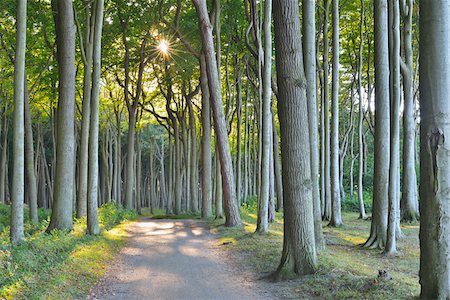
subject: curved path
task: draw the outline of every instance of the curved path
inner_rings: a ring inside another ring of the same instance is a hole
[[[129,236],[126,246],[122,250],[117,261],[111,266],[106,275],[96,286],[90,296],[91,299],[267,299],[271,298],[268,291],[264,291],[256,285],[256,281],[251,279],[226,261],[230,261],[214,242],[214,235],[210,234],[206,225],[198,221],[192,220],[163,220],[143,219],[134,223],[127,229]]]

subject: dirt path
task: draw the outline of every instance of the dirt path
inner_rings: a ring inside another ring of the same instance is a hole
[[[130,236],[118,259],[111,267],[107,274],[93,290],[90,299],[274,299],[273,295],[268,290],[264,290],[256,280],[235,266],[229,260],[214,243],[214,235],[210,234],[206,226],[199,221],[189,220],[160,220],[144,219],[133,224],[127,229]]]

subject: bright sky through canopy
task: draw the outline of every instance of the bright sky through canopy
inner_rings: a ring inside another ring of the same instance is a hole
[[[168,41],[165,39],[161,39],[157,47],[157,49],[161,54],[164,57],[162,58],[167,58],[169,55],[169,50],[170,46]]]

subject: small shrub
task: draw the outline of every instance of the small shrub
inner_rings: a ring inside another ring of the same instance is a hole
[[[138,216],[135,211],[123,209],[120,205],[112,202],[108,202],[110,203],[103,204],[99,211],[99,222],[103,225],[105,229],[109,229],[118,224],[124,220],[130,220],[134,219]]]

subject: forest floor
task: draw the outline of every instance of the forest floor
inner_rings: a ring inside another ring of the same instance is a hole
[[[39,209],[40,224],[31,224],[28,220],[28,210],[25,211],[26,222],[25,227],[25,241],[18,245],[12,246],[9,241],[10,207],[0,204],[0,299],[82,299],[88,294],[94,283],[104,276],[106,268],[124,245],[126,237],[126,230],[136,217],[136,213],[121,209],[111,204],[102,206],[99,211],[99,218],[101,229],[101,234],[97,236],[86,235],[86,218],[75,221],[73,232],[54,231],[50,234],[44,233],[49,223],[49,211]]]
[[[292,278],[276,283],[272,283],[276,289],[276,298],[298,299],[413,299],[419,295],[420,289],[418,273],[419,269],[419,253],[418,224],[402,224],[403,237],[397,241],[398,254],[393,257],[385,257],[379,249],[370,250],[360,247],[368,238],[370,230],[370,219],[364,220],[358,220],[358,213],[343,213],[344,226],[339,228],[326,227],[327,223],[323,223],[326,242],[326,249],[320,253],[318,268],[316,274],[299,278]],[[281,256],[283,233],[283,222],[281,213],[276,213],[276,222],[271,224],[269,234],[264,235],[254,234],[256,221],[255,209],[242,208],[241,213],[244,223],[244,230],[235,228],[231,229],[222,226],[219,220],[213,222],[213,231],[218,233],[220,237],[217,242],[240,267],[243,272],[253,273],[257,277],[263,278],[277,268]]]
[[[94,299],[273,299],[275,290],[271,284],[261,281],[251,272],[243,272],[230,258],[217,242],[218,236],[210,233],[208,224],[199,220],[163,219],[142,218],[137,222],[133,223],[126,229],[128,238],[125,246],[121,251],[116,261],[111,265],[104,278],[93,288],[89,298]]]

